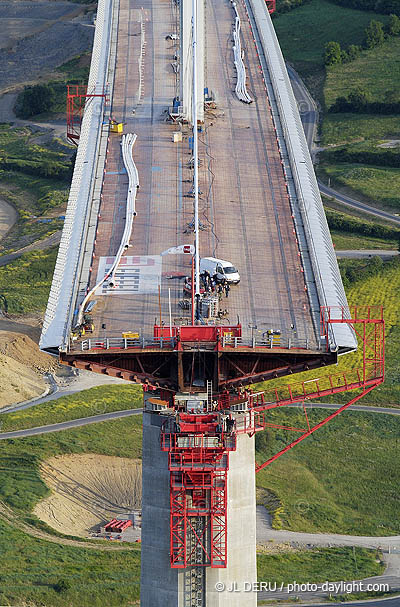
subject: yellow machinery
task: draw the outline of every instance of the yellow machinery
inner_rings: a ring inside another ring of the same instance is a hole
[[[123,132],[123,123],[119,123],[112,119],[111,121],[110,119],[110,130],[115,133],[122,134]]]

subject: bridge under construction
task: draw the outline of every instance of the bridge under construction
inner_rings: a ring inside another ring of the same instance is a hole
[[[41,339],[41,348],[58,355],[63,364],[140,383],[144,386],[142,548],[141,607],[256,606],[257,592],[244,592],[244,582],[256,582],[255,527],[255,474],[384,380],[384,328],[382,310],[354,308],[348,306],[300,118],[270,15],[274,1],[144,0],[139,7],[133,0],[99,0],[91,68],[87,87],[69,86],[67,124],[69,138],[79,144],[63,233]],[[267,411],[287,404],[358,388],[355,398],[314,427],[307,419],[297,438],[264,464],[255,466],[254,435],[270,425]],[[247,386],[338,363],[338,356],[354,352],[358,346],[363,350],[362,365],[348,373],[334,374],[256,392]],[[242,590],[234,594],[217,590],[234,583]]]

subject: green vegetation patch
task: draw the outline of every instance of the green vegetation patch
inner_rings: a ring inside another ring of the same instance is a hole
[[[400,79],[400,65],[398,58],[400,51],[400,38],[391,37],[381,46],[368,51],[363,51],[360,57],[349,63],[328,67],[324,91],[326,108],[332,106],[338,97],[347,97],[351,93],[360,90],[366,91],[372,101],[380,102],[392,99],[393,95],[398,96],[398,83]],[[370,19],[369,13],[364,13],[364,17]],[[350,27],[354,28],[354,24],[349,22]]]
[[[10,313],[23,314],[32,312],[43,311],[46,307],[51,284],[57,253],[57,247],[44,250],[38,250],[23,254],[20,258],[3,267],[0,267],[0,310]]]
[[[27,245],[38,239],[48,236],[63,227],[63,221],[58,219],[58,213],[63,213],[66,206],[73,165],[70,158],[71,152],[70,147],[58,144],[52,149],[40,143],[43,133],[35,131],[33,127],[13,128],[7,124],[1,124],[0,129],[0,196],[14,206],[18,212],[19,218],[16,224],[1,242],[1,250],[9,252]],[[43,218],[48,219],[49,223],[42,223]]]
[[[284,528],[304,532],[326,532],[378,536],[397,535],[400,531],[400,523],[397,513],[397,496],[400,489],[400,480],[396,471],[400,464],[400,451],[398,447],[400,436],[400,418],[388,415],[347,411],[341,414],[304,441],[257,474],[257,485],[275,493],[283,503],[283,510],[280,514]],[[257,460],[260,464],[297,437],[299,433],[269,429],[256,436]],[[267,417],[269,423],[294,426],[300,428],[306,426],[303,410],[295,408],[270,411]],[[316,408],[308,409],[310,424],[314,425],[331,412]]]
[[[376,552],[371,550],[347,547],[339,547],[335,548],[317,548],[307,551],[295,552],[284,554],[257,554],[258,581],[269,581],[272,585],[276,582],[278,590],[280,585],[296,582],[300,584],[305,583],[319,583],[328,581],[350,581],[383,574],[384,567],[376,558]]]
[[[334,246],[337,251],[350,250],[364,250],[362,249],[371,250],[397,250],[399,243],[395,240],[389,240],[367,237],[360,234],[349,235],[344,232],[336,230],[330,230]]]
[[[312,94],[322,102],[323,98],[322,88],[325,77],[324,58],[325,44],[333,40],[338,41],[342,47],[347,47],[352,44],[359,45],[363,42],[365,35],[365,29],[371,19],[371,15],[363,11],[339,6],[327,0],[312,0],[299,7],[274,19],[274,24],[281,46],[285,60],[290,61],[305,80]],[[379,19],[386,23],[389,17],[381,15]]]
[[[135,385],[124,385],[118,386],[104,385],[46,402],[31,408],[8,414],[2,414],[0,419],[2,432],[34,427],[97,415],[115,411],[142,407],[143,401],[143,395],[141,386]]]
[[[81,607],[118,607],[134,604],[131,602],[139,597],[140,569],[140,550],[112,551],[103,551],[51,543],[31,537],[0,520],[0,552],[2,556],[0,599],[1,604],[16,604],[23,600],[50,607],[69,606],[73,605]]]
[[[400,242],[400,230],[397,228],[385,226],[375,222],[363,220],[359,218],[327,208],[325,210],[334,245],[337,250],[346,249],[393,249],[397,250]]]
[[[324,175],[326,180],[330,177],[331,185],[345,190],[352,194],[354,198],[360,197],[375,206],[383,208],[391,212],[397,213],[400,212],[400,170],[393,168],[386,168],[343,163],[335,165],[327,164],[320,165],[319,172]]]
[[[329,113],[324,116],[321,133],[322,135],[322,142],[324,146],[335,145],[339,145],[369,140],[376,144],[389,139],[400,139],[400,121],[398,116],[386,116],[355,114],[333,114]]]

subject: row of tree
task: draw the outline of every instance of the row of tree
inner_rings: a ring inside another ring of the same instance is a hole
[[[337,4],[347,7],[362,10],[371,11],[383,14],[395,14],[400,15],[400,0],[332,0]]]
[[[347,97],[342,96],[338,97],[333,105],[329,108],[329,112],[334,113],[348,113],[365,114],[392,115],[400,113],[400,90],[387,91],[384,101],[372,101],[369,92],[361,88],[359,88],[349,93]]]
[[[289,12],[293,9],[298,7],[311,1],[312,0],[277,0],[276,11],[275,15],[277,15]]]
[[[350,62],[356,59],[364,48],[368,50],[382,45],[387,37],[400,35],[400,18],[395,14],[391,14],[387,27],[382,22],[375,20],[371,20],[368,26],[365,30],[365,37],[363,46],[355,45],[351,45],[346,49],[342,49],[340,43],[335,41],[328,42],[325,46],[325,52],[324,59],[325,65],[331,66]]]
[[[351,216],[336,212],[326,208],[325,210],[328,223],[331,230],[338,230],[354,234],[355,233],[365,236],[390,240],[400,240],[400,231],[399,229],[386,226],[375,223],[360,220]]]

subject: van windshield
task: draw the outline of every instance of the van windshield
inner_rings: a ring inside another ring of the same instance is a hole
[[[225,266],[224,269],[225,274],[230,274],[237,273],[237,271],[235,267],[233,266]]]

